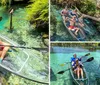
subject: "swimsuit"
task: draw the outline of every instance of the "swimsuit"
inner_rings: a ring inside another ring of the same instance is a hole
[[[73,31],[76,31],[76,27],[71,25],[67,28],[69,28]]]

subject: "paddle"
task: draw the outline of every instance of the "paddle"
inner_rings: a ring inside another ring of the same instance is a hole
[[[95,57],[92,57],[88,59],[84,62],[82,63],[90,62],[95,59],[93,58]],[[60,71],[56,74],[62,74],[68,70],[72,69],[70,68],[67,69],[62,71]]]
[[[0,45],[1,46],[11,47],[18,48],[30,49],[34,49],[39,51],[46,52],[48,51],[48,48],[39,48],[31,47],[19,46],[7,45]]]
[[[60,66],[64,66],[64,65],[72,62],[66,62],[62,64],[60,64]],[[85,55],[80,58],[82,58],[86,56],[90,55],[90,53],[89,53],[85,54]]]

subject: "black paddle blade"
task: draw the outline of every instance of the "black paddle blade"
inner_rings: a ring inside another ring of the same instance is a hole
[[[90,55],[90,53],[88,53],[84,56],[86,56]]]
[[[62,74],[67,71],[71,69],[72,68],[68,68],[68,69],[61,71],[60,71],[56,74]]]
[[[85,62],[90,62],[95,59],[93,58],[95,57],[92,57],[86,60],[88,61]]]
[[[60,71],[56,74],[62,74],[66,71]]]

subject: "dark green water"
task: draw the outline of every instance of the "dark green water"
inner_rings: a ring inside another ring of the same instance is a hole
[[[69,69],[68,71],[67,71],[63,74],[57,74],[57,72],[68,69],[68,64],[67,64],[64,66],[59,65],[62,64],[66,62],[70,62],[71,58],[72,57],[75,52],[79,58],[80,57],[88,53],[90,53],[90,55],[86,57],[85,57],[81,60],[84,61],[89,58],[92,57],[94,57],[94,60],[91,62],[85,63],[84,65],[86,69],[89,79],[89,85],[100,85],[100,50],[93,51],[91,52],[87,49],[80,48],[76,47],[77,48],[70,47],[66,48],[68,47],[65,48],[61,47],[54,47],[53,50],[55,52],[50,54],[50,58],[51,62],[50,63],[52,71],[53,71],[51,77],[51,85],[74,85],[73,80],[72,82],[72,77],[71,77]]]

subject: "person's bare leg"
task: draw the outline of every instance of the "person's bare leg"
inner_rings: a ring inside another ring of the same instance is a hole
[[[75,68],[74,73],[77,74],[77,70]]]
[[[0,57],[2,59],[4,59],[5,56],[10,47],[4,47],[4,50],[3,48],[2,53]],[[9,45],[11,44],[5,43],[3,44],[5,45]]]
[[[79,23],[80,27],[84,27],[85,25],[83,23]]]
[[[79,73],[79,68],[77,68],[77,74],[78,80],[80,76]]]
[[[82,80],[83,78],[83,70],[81,69],[80,68],[81,74]]]
[[[78,35],[79,28],[76,28],[75,35]]]
[[[2,52],[1,57],[3,60],[5,56],[9,48],[10,47],[5,47]]]

